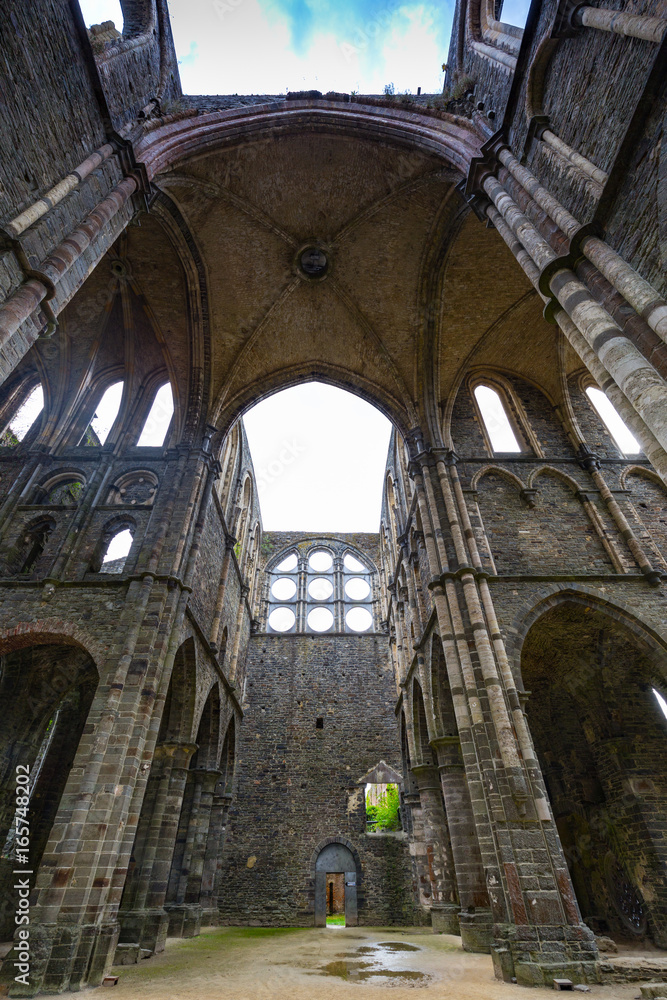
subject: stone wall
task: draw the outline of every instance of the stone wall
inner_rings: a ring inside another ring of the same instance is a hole
[[[314,859],[328,837],[343,838],[359,855],[358,898],[360,924],[413,923],[414,917],[410,864],[405,834],[366,834],[364,787],[356,782],[382,759],[400,770],[400,749],[393,707],[394,689],[392,670],[386,659],[386,637],[375,635],[255,635],[250,638],[244,697],[244,723],[239,738],[234,805],[231,810],[223,863],[224,876],[220,918],[226,923],[312,926],[314,919]]]

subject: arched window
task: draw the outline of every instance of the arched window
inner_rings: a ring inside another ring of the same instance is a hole
[[[8,560],[10,571],[26,574],[30,573],[45,549],[48,539],[55,527],[55,521],[50,518],[42,518],[27,527],[20,541]]]
[[[105,443],[118,415],[122,399],[124,383],[120,381],[111,385],[106,389],[99,402],[83,437],[81,443],[87,446],[99,446]]]
[[[23,440],[42,412],[44,404],[44,394],[41,384],[32,389],[32,390],[18,408],[6,426],[0,439],[0,444],[9,447],[15,446]]]
[[[171,384],[167,382],[161,386],[157,392],[137,444],[139,446],[146,446],[161,447],[164,443],[174,412],[174,405]]]
[[[493,453],[520,453],[522,449],[516,435],[499,394],[496,390],[487,385],[479,384],[474,389],[474,394]]]
[[[372,586],[374,570],[360,557],[347,550],[345,544],[328,541],[314,544],[301,557],[294,551],[284,557],[270,572],[267,631],[280,633],[295,632],[325,633],[341,631],[360,634],[372,630],[374,622]]]
[[[592,405],[622,454],[627,455],[635,455],[641,453],[641,448],[635,437],[627,427],[609,399],[602,390],[592,386],[588,386],[585,391]]]
[[[117,574],[123,572],[132,544],[135,527],[134,523],[124,521],[120,522],[116,521],[105,530],[101,538],[91,564],[91,571],[107,574]]]
[[[665,717],[667,720],[667,702],[664,697],[656,688],[652,688],[653,693],[659,706]]]

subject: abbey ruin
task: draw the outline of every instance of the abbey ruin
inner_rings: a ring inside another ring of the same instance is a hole
[[[497,978],[530,986],[601,981],[600,937],[629,939],[667,950],[667,725],[656,695],[667,693],[667,168],[665,88],[667,9],[664,0],[533,0],[524,30],[503,23],[491,0],[457,0],[444,97],[297,92],[272,97],[183,95],[165,0],[122,0],[124,28],[86,28],[76,0],[8,2],[3,18],[0,305],[0,691],[2,747],[0,922],[9,950],[0,976],[11,997],[79,990],[212,925],[318,926],[338,891],[347,924],[424,926],[461,936],[464,950],[490,954]],[[348,535],[264,531],[242,414],[270,393],[313,379],[347,389],[379,408],[393,423],[378,532]],[[365,786],[399,788],[401,830],[382,832],[368,823]],[[637,453],[623,451],[592,404],[601,389],[639,443]],[[141,443],[158,394],[167,386],[174,413],[162,443]],[[481,406],[486,390],[501,407],[513,444],[498,446]],[[30,973],[16,978],[24,942],[16,916],[30,897]],[[111,388],[120,402],[112,426],[101,432],[94,414]],[[40,389],[44,402],[23,430],[18,417]],[[113,541],[124,533],[130,551],[114,557]],[[14,890],[23,869],[29,893]]]

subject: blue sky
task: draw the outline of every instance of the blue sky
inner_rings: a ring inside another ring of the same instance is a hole
[[[289,90],[312,89],[381,94],[386,84],[393,84],[396,92],[439,93],[443,87],[442,65],[447,59],[455,0],[168,0],[172,27],[185,94],[279,94]],[[80,0],[87,25],[111,18],[119,28],[122,22],[119,0]],[[530,0],[504,0],[502,19],[522,26]]]
[[[283,93],[287,90],[314,89],[382,93],[385,85],[392,82],[397,92],[441,92],[443,81],[442,65],[446,60],[455,0],[246,0],[170,0],[171,21],[185,93],[238,94]],[[122,21],[118,0],[80,0],[87,24],[112,19],[119,27]]]
[[[189,93],[283,93],[287,90],[314,89],[382,93],[385,84],[392,83],[397,91],[440,92],[443,85],[442,63],[446,61],[453,8],[452,0],[437,2],[401,0],[171,0],[172,29],[180,59],[184,90]]]

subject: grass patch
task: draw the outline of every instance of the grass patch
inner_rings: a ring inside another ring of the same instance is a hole
[[[326,921],[327,926],[345,926],[345,919],[344,915],[334,915],[332,916],[327,916]]]

